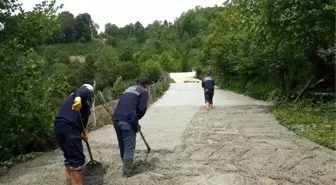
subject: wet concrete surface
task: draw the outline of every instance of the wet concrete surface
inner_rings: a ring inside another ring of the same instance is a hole
[[[161,99],[151,106],[141,122],[143,132],[152,150],[148,154],[139,134],[137,138],[137,147],[134,166],[135,175],[129,178],[122,178],[122,167],[114,129],[109,125],[90,133],[89,138],[94,157],[103,164],[103,173],[95,176],[86,176],[86,184],[92,184],[121,185],[125,184],[140,185],[266,185],[331,185],[336,183],[335,151],[324,148],[308,140],[297,136],[280,125],[269,112],[269,103],[254,100],[250,98],[230,92],[216,89],[214,100],[214,110],[206,111],[203,107],[203,94],[200,84],[187,84],[177,83],[172,85]],[[0,177],[0,184],[13,185],[61,185],[65,184],[62,164],[63,158],[60,150],[46,154],[32,161],[15,166],[7,175]]]
[[[172,79],[177,83],[184,83],[184,81],[196,81],[200,82],[200,80],[196,79],[195,80],[196,72],[197,71],[191,71],[193,72],[188,72],[180,73],[182,72],[171,73],[169,74]]]

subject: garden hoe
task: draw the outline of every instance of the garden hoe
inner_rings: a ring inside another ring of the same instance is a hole
[[[90,176],[96,175],[98,174],[102,174],[103,172],[103,165],[95,160],[94,161],[90,146],[88,142],[89,141],[85,141],[85,143],[86,143],[90,158],[90,161],[85,165],[84,174]],[[82,118],[82,117],[79,111],[78,113],[83,127],[83,132],[86,136],[87,135]]]

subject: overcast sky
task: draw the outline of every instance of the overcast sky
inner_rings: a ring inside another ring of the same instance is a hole
[[[64,4],[62,11],[68,11],[75,15],[86,12],[90,14],[94,22],[98,23],[100,27],[99,31],[103,31],[105,23],[113,23],[120,27],[133,22],[139,21],[145,26],[155,20],[167,20],[172,22],[175,18],[180,16],[182,12],[184,12],[198,5],[204,7],[217,5],[221,5],[225,0],[57,0],[57,4]],[[19,0],[25,10],[31,10],[35,4],[42,2],[42,0]]]

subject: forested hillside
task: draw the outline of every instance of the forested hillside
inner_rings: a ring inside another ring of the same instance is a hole
[[[90,83],[97,80],[97,90],[113,92],[113,98],[117,98],[127,85],[134,83],[134,79],[141,75],[147,76],[151,82],[157,81],[164,72],[197,70],[200,77],[206,71],[211,71],[220,87],[246,94],[259,99],[286,102],[293,101],[311,78],[311,82],[306,91],[300,98],[298,104],[284,104],[281,109],[275,109],[276,116],[286,124],[292,125],[295,131],[297,122],[303,134],[326,146],[334,148],[335,133],[333,135],[335,105],[333,101],[335,93],[335,4],[334,0],[315,1],[311,0],[299,1],[262,0],[258,1],[238,0],[224,3],[224,6],[203,8],[198,6],[184,13],[174,21],[158,20],[148,25],[143,25],[139,22],[129,24],[123,27],[118,27],[112,23],[97,26],[88,13],[75,16],[69,12],[62,12],[62,7],[55,7],[55,1],[44,1],[31,11],[21,11],[15,15],[12,11],[19,11],[21,7],[15,0],[5,0],[0,2],[0,20],[6,27],[0,31],[0,58],[1,92],[0,157],[4,160],[17,155],[32,151],[43,144],[46,139],[53,134],[53,121],[62,100],[74,89],[84,83]],[[104,26],[105,31],[101,33],[96,32],[100,26]],[[307,121],[307,115],[313,115],[317,119]],[[319,131],[311,133],[312,127],[317,125]],[[291,114],[298,113],[290,116],[285,112],[289,110]],[[296,108],[299,104],[305,108]]]

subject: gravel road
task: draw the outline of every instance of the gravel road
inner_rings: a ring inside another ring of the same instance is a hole
[[[146,148],[140,137],[137,138],[137,148],[135,156],[135,176],[128,178],[122,178],[122,166],[118,151],[117,141],[113,127],[109,125],[90,133],[89,138],[94,157],[104,165],[104,173],[97,176],[86,176],[86,184],[122,185],[126,184],[139,185],[274,185],[331,185],[336,184],[336,152],[318,145],[304,138],[300,138],[279,124],[271,114],[269,110],[270,104],[230,92],[216,89],[214,100],[214,110],[206,111],[203,107],[203,94],[199,83],[184,84],[180,83],[174,83],[161,99],[152,105],[141,122],[143,132],[152,149],[151,153],[146,153]],[[61,185],[65,184],[62,164],[63,158],[60,150],[56,150],[31,161],[15,166],[7,175],[0,177],[0,185]]]

